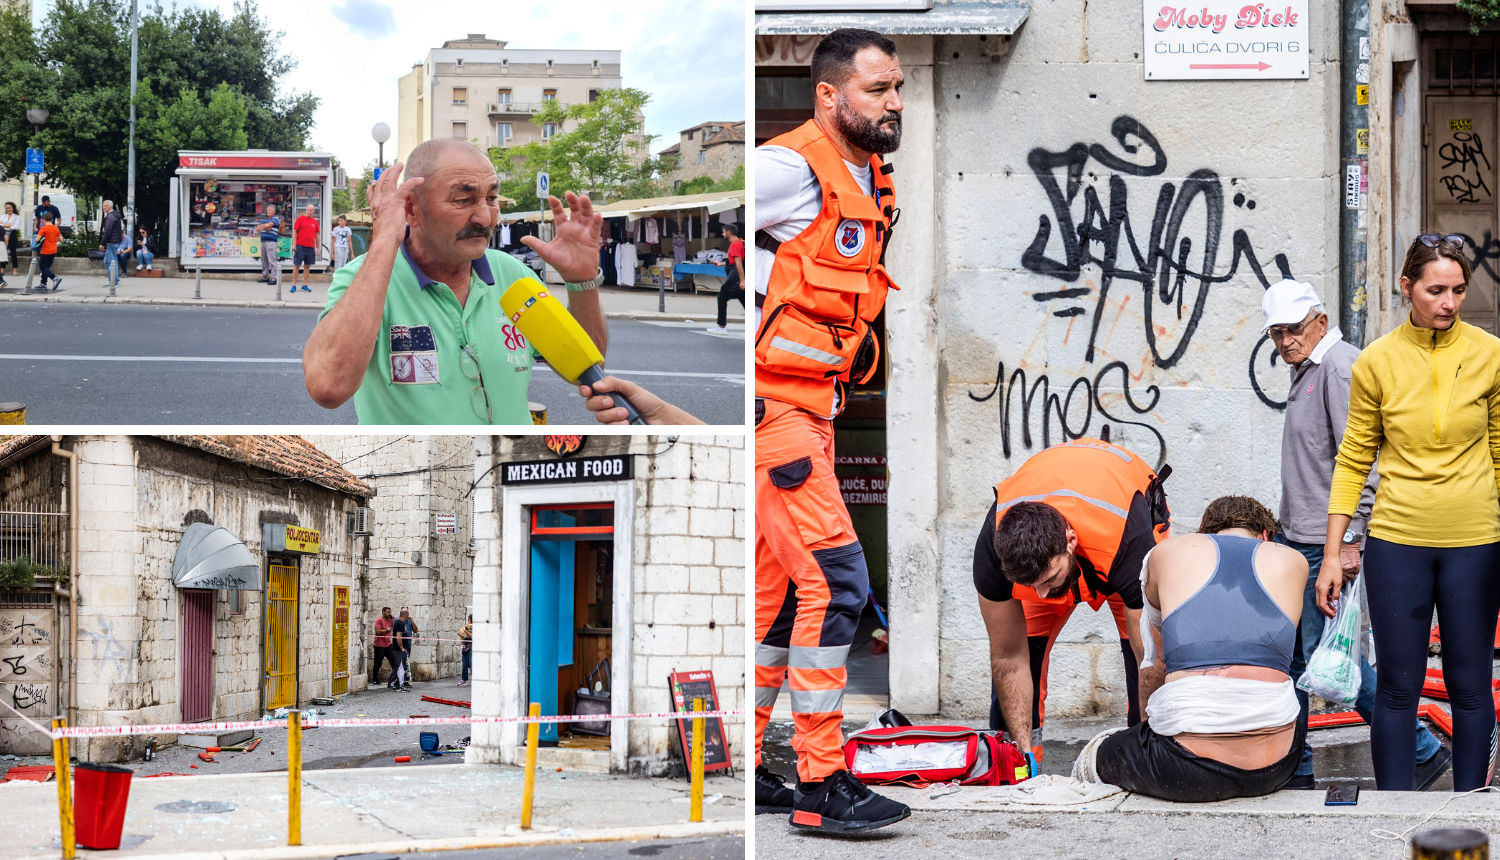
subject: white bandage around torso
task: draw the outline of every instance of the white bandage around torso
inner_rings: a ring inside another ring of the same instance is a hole
[[[1300,711],[1293,681],[1275,682],[1208,675],[1192,675],[1166,683],[1152,694],[1146,705],[1151,730],[1159,735],[1174,736],[1183,732],[1210,734],[1240,732],[1285,725],[1298,718]],[[1162,624],[1162,610],[1152,605],[1146,591],[1150,552],[1143,561],[1140,576],[1143,599],[1140,628],[1144,651],[1143,668],[1154,665],[1156,657],[1153,627],[1159,630]]]

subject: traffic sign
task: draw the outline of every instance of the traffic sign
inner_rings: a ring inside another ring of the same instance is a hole
[[[40,174],[44,172],[44,157],[42,149],[31,148],[26,149],[26,163],[25,172],[29,174]]]
[[[536,187],[536,196],[545,203],[550,194],[550,183],[549,174],[545,172],[540,172],[537,174]]]
[[[373,181],[378,181],[386,168],[382,168],[378,167],[373,169]]]

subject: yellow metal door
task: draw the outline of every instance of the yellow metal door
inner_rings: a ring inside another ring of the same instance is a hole
[[[266,709],[295,706],[296,700],[297,638],[297,617],[299,586],[299,567],[270,564],[269,568],[265,647],[266,685]]]
[[[349,671],[348,629],[349,623],[349,586],[334,586],[334,617],[331,664],[333,668],[332,695],[342,695],[348,693]]]

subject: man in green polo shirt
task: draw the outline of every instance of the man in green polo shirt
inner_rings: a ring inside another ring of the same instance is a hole
[[[335,409],[353,397],[360,424],[531,424],[527,395],[534,351],[501,311],[499,297],[516,280],[537,275],[510,255],[487,248],[498,218],[498,179],[488,157],[462,140],[439,139],[420,144],[408,157],[405,182],[399,182],[401,161],[385,172],[368,191],[374,222],[367,253],[335,273],[325,309],[304,349],[304,382],[315,403]],[[569,310],[604,354],[608,333],[596,290],[599,281],[598,248],[602,220],[586,197],[567,193],[568,209],[556,198],[549,198],[556,228],[552,243],[529,237],[523,240],[562,276],[569,289]]]

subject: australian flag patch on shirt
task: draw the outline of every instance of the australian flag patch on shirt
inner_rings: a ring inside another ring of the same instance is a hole
[[[396,384],[431,384],[440,382],[438,357],[434,338],[430,325],[407,326],[394,324],[389,330],[391,374],[392,382]]]

